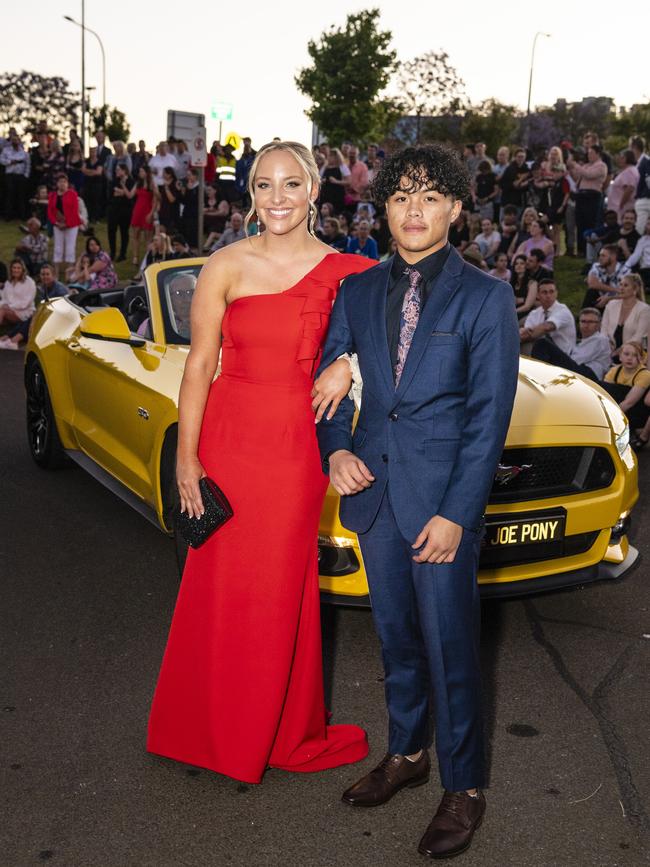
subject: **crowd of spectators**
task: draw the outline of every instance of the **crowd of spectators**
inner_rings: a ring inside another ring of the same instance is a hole
[[[602,146],[596,133],[587,132],[579,145],[566,141],[540,152],[504,145],[492,156],[482,142],[464,145],[463,156],[471,181],[471,194],[450,232],[450,242],[468,262],[511,284],[520,321],[522,351],[600,381],[627,407],[634,400],[635,447],[642,448],[649,436],[650,392],[638,393],[646,377],[628,370],[633,355],[645,370],[650,318],[645,292],[650,289],[650,160],[643,137],[631,136],[628,146],[612,157]],[[203,236],[198,238],[199,180],[185,142],[169,138],[149,153],[145,143],[109,142],[99,129],[86,157],[74,130],[62,146],[41,123],[27,148],[14,129],[0,144],[0,205],[4,219],[25,221],[9,270],[0,265],[0,283],[6,280],[0,304],[0,323],[12,323],[14,336],[0,340],[0,347],[22,342],[40,283],[42,295],[110,288],[118,283],[114,263],[131,259],[136,280],[150,263],[217,250],[264,228],[255,219],[246,225],[248,176],[256,153],[247,137],[238,157],[230,144],[212,143],[204,173]],[[315,233],[332,248],[376,260],[388,258],[394,250],[383,208],[372,200],[372,181],[386,154],[376,142],[362,150],[353,141],[336,146],[322,142],[312,150],[322,178]],[[577,319],[562,299],[562,288],[555,279],[555,258],[561,255],[582,258],[585,292]],[[105,220],[108,250],[103,250],[93,227]],[[79,232],[87,236],[79,255]]]

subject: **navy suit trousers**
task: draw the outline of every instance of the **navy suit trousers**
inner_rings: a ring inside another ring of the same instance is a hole
[[[477,570],[482,533],[465,529],[454,562],[450,564],[415,563],[412,559],[416,552],[397,526],[387,487],[377,516],[368,531],[358,535],[368,580],[374,621],[381,642],[385,672],[385,688],[389,719],[389,753],[409,755],[429,745],[430,698],[433,694],[436,748],[442,785],[451,792],[484,786],[484,751],[481,706],[479,644],[480,632],[480,600],[477,582]]]

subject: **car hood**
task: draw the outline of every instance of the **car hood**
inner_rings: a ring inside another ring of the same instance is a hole
[[[616,433],[621,432],[626,420],[614,401],[598,386],[569,371],[526,357],[521,357],[517,393],[510,427],[539,427],[584,426],[607,428],[613,427]],[[190,347],[180,345],[167,345],[166,359],[183,368]]]
[[[511,421],[511,427],[572,426],[610,427],[610,418],[615,429],[614,419],[622,415],[610,397],[598,386],[567,370],[522,356],[521,360],[516,400]],[[613,405],[613,414],[605,409],[604,403]]]

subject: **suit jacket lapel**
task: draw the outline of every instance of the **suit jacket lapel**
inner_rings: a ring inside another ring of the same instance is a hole
[[[416,371],[429,340],[431,334],[444,311],[460,285],[460,276],[463,266],[463,260],[453,247],[442,271],[431,294],[422,310],[406,361],[399,385],[395,393],[395,403],[399,402],[409,385]]]
[[[394,256],[391,257],[373,269],[376,275],[375,280],[369,293],[369,327],[382,376],[389,394],[394,394],[394,380],[391,365],[386,329],[386,305],[388,285]]]

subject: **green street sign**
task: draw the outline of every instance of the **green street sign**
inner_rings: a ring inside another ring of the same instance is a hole
[[[227,121],[232,119],[233,110],[233,106],[231,103],[221,102],[212,103],[211,114],[212,119],[220,121]]]

